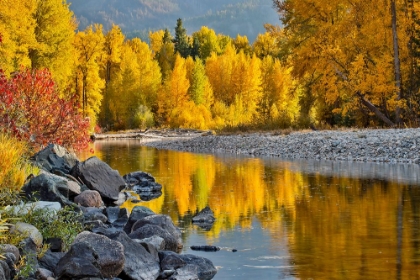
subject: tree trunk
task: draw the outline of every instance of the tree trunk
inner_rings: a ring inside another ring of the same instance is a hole
[[[362,104],[364,105],[371,111],[379,118],[383,121],[390,126],[395,126],[395,124],[390,120],[377,108],[372,103],[365,99],[363,95],[359,92],[355,93],[358,95],[361,100]]]
[[[400,68],[399,49],[398,43],[397,28],[397,24],[396,7],[395,0],[391,0],[391,5],[392,27],[393,40],[394,58],[394,63],[395,81],[395,85],[397,89],[397,96],[398,94],[397,100],[401,100],[402,98],[401,81],[401,72]],[[401,108],[397,105],[395,112],[396,116],[395,115],[395,120],[397,125],[400,124],[401,120],[400,113],[401,115]]]

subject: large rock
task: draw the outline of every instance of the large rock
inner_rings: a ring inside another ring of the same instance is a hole
[[[79,279],[93,277],[97,277],[102,278],[101,267],[98,261],[99,257],[97,253],[88,242],[79,242],[73,244],[70,249],[59,261],[55,270],[55,274],[57,277],[57,279],[64,280]]]
[[[131,239],[127,236],[125,232],[119,232],[114,234],[108,235],[111,239],[119,242],[123,245],[125,258],[126,259],[123,271],[120,277],[123,279],[143,280],[144,279],[156,279],[158,276],[160,271],[160,267],[157,259],[156,259],[140,244]]]
[[[161,191],[162,187],[159,183],[156,183],[155,179],[151,174],[144,172],[140,171],[136,171],[125,175],[123,177],[126,182],[131,188],[133,190],[138,193],[143,192],[154,192]]]
[[[60,202],[61,206],[72,205],[76,205],[69,200],[69,180],[59,176],[53,174],[47,173],[43,173],[30,180],[22,189],[25,194],[27,198],[45,201],[56,202]]]
[[[175,270],[175,272],[170,279],[179,279],[177,280],[186,279],[191,279],[208,280],[213,278],[217,272],[217,270],[214,266],[212,262],[208,259],[202,257],[189,254],[182,255],[169,251],[163,251],[159,253],[160,263],[162,271],[169,270]]]
[[[61,146],[54,144],[49,144],[47,147],[40,151],[31,158],[36,164],[45,170],[49,172],[54,172],[56,169],[65,173],[69,173],[69,172],[79,161],[77,157],[74,153],[70,153],[68,150]]]
[[[128,221],[126,224],[124,228],[124,231],[128,234],[132,232],[132,227],[134,224],[136,222],[148,216],[155,215],[155,214],[153,211],[146,207],[142,206],[135,206],[132,210],[129,217]]]
[[[42,268],[47,269],[54,272],[60,260],[66,253],[62,252],[53,252],[50,250],[48,250],[39,260],[39,266]]]
[[[76,236],[74,243],[83,242],[89,243],[98,255],[97,261],[100,267],[101,272],[103,277],[107,278],[111,278],[119,275],[124,267],[125,260],[124,249],[123,245],[119,242],[112,240],[105,236],[85,231]]]
[[[136,230],[141,228],[146,225],[152,225],[157,226],[168,232],[176,241],[178,249],[173,251],[178,251],[182,250],[183,247],[181,235],[181,231],[174,225],[170,217],[166,215],[151,215],[149,216],[142,218],[144,219],[139,220],[134,224],[132,228],[132,232],[136,231]],[[145,236],[139,239],[150,237],[153,235],[149,235],[151,236]],[[163,238],[166,240],[165,237],[161,236]],[[155,234],[159,236],[161,235],[157,234]]]
[[[107,164],[100,160],[96,157],[91,157],[85,161],[77,163],[71,171],[70,174],[76,178],[81,180],[89,189],[98,191],[105,202],[112,202],[118,200],[119,192],[124,188],[126,184],[122,177],[120,176],[119,172],[113,169]]]
[[[178,240],[166,230],[159,226],[157,225],[148,224],[136,229],[136,230],[129,234],[129,237],[133,239],[140,239],[150,238],[154,236],[157,236],[161,238],[165,241],[164,244],[164,250],[168,250],[176,252],[180,252],[180,248],[178,246]]]
[[[99,207],[103,206],[103,202],[101,196],[98,191],[94,190],[85,190],[74,198],[75,203],[85,207]]]

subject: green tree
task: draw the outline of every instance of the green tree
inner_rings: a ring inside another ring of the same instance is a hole
[[[191,53],[191,48],[189,44],[189,39],[187,35],[186,30],[183,26],[183,24],[182,19],[178,18],[177,23],[175,30],[175,37],[173,41],[174,45],[174,49],[176,53],[177,52],[184,58],[188,57]]]

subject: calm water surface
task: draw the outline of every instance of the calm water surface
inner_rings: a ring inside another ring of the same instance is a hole
[[[420,168],[416,165],[398,165],[328,162],[295,161],[200,154],[162,150],[141,146],[140,140],[96,141],[94,147],[95,155],[119,171],[121,175],[138,170],[149,172],[163,185],[163,195],[151,201],[139,203],[156,212],[169,215],[183,232],[184,253],[191,253],[209,258],[220,269],[214,279],[420,279]],[[211,229],[207,231],[191,224],[191,217],[207,205],[214,211],[217,220]],[[199,252],[188,249],[193,245],[218,245],[223,249],[218,252]],[[125,207],[132,208],[135,204],[127,203]],[[239,251],[232,252],[233,247]]]

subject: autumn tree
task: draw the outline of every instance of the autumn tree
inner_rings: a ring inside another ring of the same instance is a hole
[[[36,21],[32,14],[36,14],[37,5],[37,1],[33,0],[12,1],[8,0],[4,0],[0,2],[2,7],[0,10],[0,28],[2,35],[2,44],[0,44],[0,68],[4,70],[4,74],[8,75],[13,72],[19,70],[20,66],[31,67],[31,61],[29,57],[29,53],[31,49],[36,47],[37,44],[35,34]]]
[[[396,108],[405,106],[405,99],[399,99],[395,86],[393,59],[393,51],[390,9],[389,2],[378,2],[355,1],[351,3],[343,1],[325,2],[314,0],[304,2],[291,0],[283,1],[274,1],[285,27],[285,35],[288,40],[284,47],[289,48],[289,61],[293,66],[293,76],[298,78],[307,90],[307,100],[318,100],[325,103],[334,113],[344,117],[357,113],[367,121],[373,112],[382,122],[393,125],[391,118],[395,117],[394,113]],[[407,52],[403,49],[407,44],[407,39],[400,32],[400,54],[403,58]],[[359,121],[363,126],[368,123]]]
[[[172,124],[176,121],[177,115],[176,117],[177,112],[182,109],[189,100],[188,91],[190,84],[188,79],[186,70],[185,65],[185,59],[178,54],[176,54],[175,59],[174,68],[169,74],[162,87],[159,92],[158,97],[159,110],[158,112],[161,122],[168,124]]]
[[[117,75],[120,70],[120,65],[122,58],[122,46],[124,42],[124,36],[119,26],[113,25],[111,29],[105,35],[104,48],[101,59],[101,63],[103,67],[102,71],[102,76],[104,80],[105,84],[105,88],[103,94],[103,100],[101,104],[100,117],[100,122],[104,127],[111,122],[110,102],[112,93],[110,89],[110,84],[115,75]]]
[[[29,49],[29,57],[31,61],[31,68],[38,69],[48,68],[57,84],[63,91],[68,85],[71,76],[74,70],[74,58],[75,52],[73,43],[74,39],[75,30],[77,26],[75,18],[66,1],[60,0],[53,0],[49,1],[36,1],[36,11],[33,15],[36,25],[34,33],[37,44]]]
[[[103,96],[102,95],[102,90],[105,85],[104,79],[100,77],[100,70],[102,66],[101,58],[103,55],[105,40],[101,25],[96,25],[90,26],[84,31],[81,31],[76,34],[74,44],[77,51],[77,68],[74,79],[74,86],[77,93],[81,100],[83,116],[87,116],[90,118],[92,125],[96,124],[97,116],[100,111],[100,107]]]

